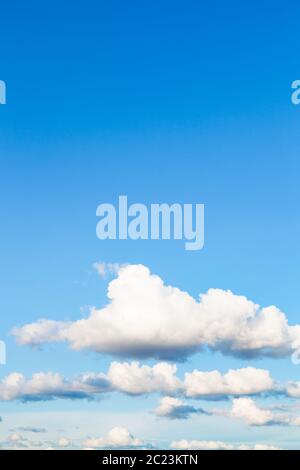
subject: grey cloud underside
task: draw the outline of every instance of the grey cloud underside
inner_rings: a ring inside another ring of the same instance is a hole
[[[168,416],[169,418],[174,419],[187,419],[193,414],[201,414],[209,416],[212,414],[202,408],[192,407],[194,406],[183,405],[182,407],[178,407],[178,409],[175,408]]]

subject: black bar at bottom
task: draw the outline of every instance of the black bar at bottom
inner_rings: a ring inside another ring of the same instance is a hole
[[[187,465],[196,467],[198,465],[226,465],[226,463],[236,462],[243,465],[247,464],[256,463],[260,464],[276,459],[276,464],[287,466],[289,463],[295,465],[300,457],[299,451],[207,451],[178,451],[162,450],[158,451],[154,450],[120,450],[116,451],[102,450],[101,451],[79,450],[70,451],[66,450],[51,450],[47,451],[39,450],[22,450],[18,451],[6,450],[0,450],[0,460],[2,469],[4,464],[21,465],[23,466],[27,464],[50,465],[82,466],[90,468],[95,468],[99,467],[106,468],[111,465],[134,469],[145,465],[152,466],[183,466]]]

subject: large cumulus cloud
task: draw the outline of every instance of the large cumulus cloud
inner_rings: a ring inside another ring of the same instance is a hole
[[[151,274],[147,267],[140,265],[130,265],[120,269],[118,277],[109,283],[107,304],[103,309],[92,308],[88,317],[72,322],[60,322],[49,320],[42,320],[13,329],[13,334],[19,344],[35,346],[51,342],[66,342],[75,350],[91,350],[99,353],[125,357],[167,359],[183,359],[205,347],[220,351],[225,354],[248,357],[263,356],[284,356],[289,354],[300,346],[300,325],[290,326],[284,313],[274,306],[262,308],[245,297],[219,289],[210,289],[197,300],[185,292],[175,287],[165,285],[160,277]]]

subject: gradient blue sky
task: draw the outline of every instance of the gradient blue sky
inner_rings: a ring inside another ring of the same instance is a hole
[[[87,305],[105,305],[107,283],[98,278],[90,266],[98,260],[126,263],[143,263],[167,282],[196,296],[211,287],[230,289],[264,306],[274,304],[286,313],[291,323],[299,323],[299,199],[299,146],[300,108],[291,104],[291,82],[299,77],[299,1],[276,3],[270,1],[230,2],[164,1],[80,1],[41,2],[30,0],[1,4],[0,53],[0,78],[7,83],[7,106],[0,106],[1,268],[0,337],[7,342],[8,363],[0,369],[1,377],[15,370],[27,375],[42,370],[52,370],[69,376],[89,370],[106,370],[111,358],[90,353],[74,353],[64,345],[46,347],[40,351],[19,347],[9,335],[11,328],[40,318],[73,319],[80,317],[80,307]],[[158,437],[154,419],[144,411],[152,408],[158,399],[114,396],[99,403],[56,401],[51,403],[1,404],[3,434],[18,420],[35,421],[50,409],[53,430],[60,427],[58,413],[69,413],[69,435],[80,422],[86,422],[84,434],[104,434],[111,424],[123,424],[138,434],[165,442],[181,438],[204,438],[234,441],[267,441],[293,447],[300,432],[294,429],[251,429],[231,423],[223,429],[216,425],[215,418],[194,418],[173,428],[169,422],[163,423]],[[127,194],[130,202],[204,203],[206,207],[205,250],[188,253],[181,242],[155,241],[99,241],[95,235],[97,205],[102,202],[116,203],[119,194]],[[249,365],[248,361],[208,353],[198,354],[179,366],[180,371],[196,368],[226,370]],[[263,359],[250,364],[269,369],[277,380],[298,380],[300,370],[288,359]],[[151,422],[143,427],[138,416],[145,414]],[[98,423],[90,424],[89,412],[98,417]]]

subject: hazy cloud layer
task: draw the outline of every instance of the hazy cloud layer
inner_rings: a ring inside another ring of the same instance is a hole
[[[255,444],[251,445],[245,444],[236,444],[228,443],[221,441],[210,441],[190,440],[192,441],[184,440],[178,441],[173,441],[170,446],[171,448],[181,450],[280,450],[279,448],[270,445],[262,444]]]

